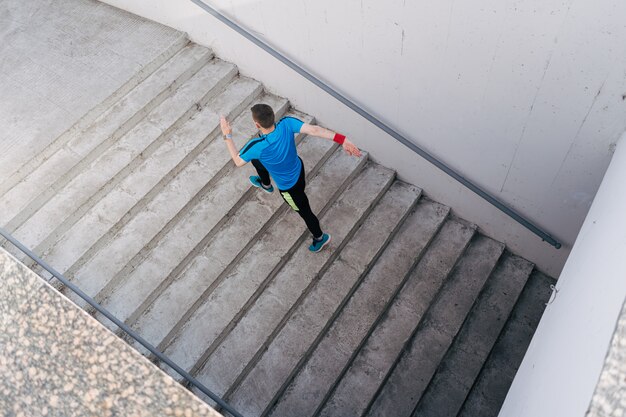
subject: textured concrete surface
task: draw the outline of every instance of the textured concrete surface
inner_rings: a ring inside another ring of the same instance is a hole
[[[446,281],[417,330],[410,345],[401,357],[374,401],[368,414],[372,416],[386,416],[391,409],[397,415],[410,415],[422,394],[426,389],[439,364],[462,325],[465,318],[496,264],[504,248],[502,244],[479,235],[473,240]]]
[[[209,189],[198,205],[181,225],[187,236],[194,236],[196,232],[189,230],[188,224],[196,222],[203,235],[197,237],[197,243],[193,249],[175,268],[134,312],[129,322],[144,333],[148,339],[155,343],[164,345],[169,342],[175,331],[176,323],[185,316],[187,320],[194,312],[202,300],[221,282],[220,277],[226,272],[215,266],[224,267],[224,260],[213,249],[219,249],[224,239],[239,240],[238,236],[242,223],[245,228],[247,215],[255,211],[246,207],[266,204],[270,201],[267,197],[255,195],[247,179],[249,169],[227,172],[214,189]],[[305,140],[298,146],[299,150],[310,157],[309,162],[304,165],[313,169],[307,173],[315,176],[319,160],[330,150],[310,146],[312,142]],[[213,212],[222,210],[222,204],[229,208],[228,214],[209,231],[204,217],[215,216]],[[171,233],[160,242],[158,246],[165,246],[180,239],[179,233]],[[221,144],[223,155],[220,159],[229,159],[225,147]],[[307,118],[290,111],[291,116]],[[245,114],[245,119],[250,125],[249,115]],[[230,259],[234,255],[237,260],[241,255],[231,254]],[[286,104],[279,99],[278,103]],[[219,187],[225,188],[220,192]],[[321,151],[316,155],[316,150]]]
[[[254,236],[266,223],[280,206],[280,201],[264,193],[245,192],[250,189],[245,169],[224,177],[226,193],[213,196],[207,200],[207,204],[199,204],[193,212],[194,216],[180,223],[181,227],[173,230],[150,254],[135,271],[141,274],[145,268],[152,269],[152,273],[156,275],[158,284],[152,293],[141,301],[133,304],[135,311],[129,321],[142,314],[150,303],[157,303],[151,310],[147,320],[140,323],[146,325],[142,329],[156,344],[160,343],[165,334],[173,327],[186,311],[184,308],[194,304],[198,295],[203,293],[217,278],[222,270],[227,267],[250,242],[249,236]],[[329,149],[325,148],[316,157],[308,153],[310,164],[317,162]],[[303,144],[300,148],[304,155],[309,147]],[[228,217],[221,207],[230,208]],[[152,278],[150,281],[143,280],[143,284],[153,284]],[[174,299],[179,306],[171,305]],[[158,331],[161,337],[152,333]],[[241,205],[234,204],[243,201]],[[126,296],[120,299],[126,301]]]
[[[167,172],[167,168],[177,157],[181,158],[191,152],[189,143],[197,139],[193,136],[183,139],[175,134],[185,130],[181,128],[168,137],[166,128],[163,134],[142,151],[140,155],[115,176],[109,180],[98,192],[93,194],[88,201],[72,214],[72,218],[66,221],[38,245],[35,249],[40,253],[48,250],[68,229],[75,228],[75,218],[89,218],[89,213],[97,210],[98,205],[107,205],[109,210],[101,210],[101,217],[113,218],[116,210],[128,209],[125,204],[130,204],[130,200],[138,199],[142,189],[149,187],[151,177],[157,177],[155,181],[165,175],[157,176],[158,169],[149,165],[157,160],[161,161],[158,168]],[[92,152],[96,154],[111,154],[114,147],[104,149],[108,142],[119,139],[145,117],[171,93],[171,89],[177,86],[202,68],[210,56],[208,50],[195,50],[191,45],[171,60],[176,62],[179,58],[182,62],[171,67],[177,67],[176,76],[184,69],[185,77],[180,76],[167,88],[151,99],[149,104],[145,104],[145,99],[138,105],[122,104],[123,99],[110,109],[113,110],[118,106],[125,110],[127,120],[123,122],[121,127],[104,134],[104,138]],[[95,236],[96,225],[92,223],[88,227],[90,232],[80,234],[84,236]],[[87,170],[94,169],[95,161],[89,166],[79,164],[73,168]],[[169,159],[162,153],[174,146],[181,150],[168,152]],[[118,201],[129,200],[121,204],[111,204],[111,200]],[[59,180],[54,186],[68,186]],[[62,173],[63,169],[57,164],[56,171]],[[81,137],[81,144],[87,135],[84,133]],[[91,127],[97,129],[98,120]],[[72,152],[69,145],[64,150]],[[151,158],[151,153],[155,153],[157,157]],[[148,80],[138,87],[144,87]],[[140,174],[131,175],[137,170]],[[160,70],[152,75],[159,75]],[[125,177],[129,170],[133,171]],[[116,190],[124,191],[116,194]],[[45,163],[51,162],[52,158]]]
[[[386,377],[393,367],[398,357],[410,339],[423,316],[448,275],[467,246],[475,231],[473,228],[452,220],[444,222],[442,228],[418,263],[389,309],[354,360],[352,365],[344,377],[344,386],[338,388],[339,393],[334,396],[338,403],[351,403],[350,413],[363,413]],[[347,412],[345,404],[341,407],[334,407],[325,411],[337,414]],[[345,395],[354,395],[355,390],[359,391],[358,400],[348,400]],[[389,413],[396,413],[392,408]]]
[[[159,193],[148,201],[142,209],[113,230],[106,237],[70,267],[69,275],[74,276],[83,288],[90,294],[95,296],[111,282],[123,278],[129,273],[163,240],[173,235],[172,239],[176,239],[175,228],[182,228],[196,216],[207,216],[217,209],[224,214],[241,197],[236,188],[245,186],[246,178],[242,170],[231,173],[237,180],[230,181],[223,176],[228,159],[227,153],[221,141],[215,141],[205,148],[165,185]],[[254,132],[251,128],[249,118],[238,119],[234,126],[250,134]],[[243,145],[243,138],[239,138],[239,146]]]
[[[238,385],[237,389],[229,398],[230,403],[246,415],[261,415],[285,383],[296,369],[298,364],[306,359],[307,354],[332,323],[335,312],[341,310],[341,304],[346,303],[368,270],[374,264],[396,229],[400,226],[420,195],[420,190],[397,181],[383,197],[354,236],[342,251],[339,257],[323,275],[302,303],[297,308],[252,369]],[[364,248],[363,242],[369,242]]]
[[[269,229],[261,231],[252,241],[241,258],[231,264],[218,286],[212,291],[204,295],[200,305],[195,306],[193,314],[174,337],[166,351],[191,368],[199,361],[201,365],[206,359],[206,352],[214,348],[243,313],[258,295],[258,289],[263,287],[265,280],[288,255],[295,243],[299,241],[305,229],[301,219],[295,214],[287,210],[278,215]],[[330,155],[330,159],[321,167],[311,170],[307,185],[311,198],[312,209],[317,212],[329,203],[333,195],[338,193],[364,161],[351,161],[345,166],[346,160],[339,155],[331,144],[314,138],[305,138],[298,148],[302,151],[302,155],[308,155],[309,163],[305,163],[305,169]],[[189,279],[194,276],[193,271],[207,270],[211,264],[212,255],[210,250],[205,250],[184,273]],[[277,195],[266,195],[262,193],[256,193],[249,203],[256,206],[261,201],[279,207],[281,203]],[[240,239],[242,234],[237,234],[233,239]],[[253,218],[260,214],[251,211]]]
[[[84,158],[90,155],[97,156],[134,126],[153,109],[171,94],[172,90],[197,72],[212,55],[207,49],[192,45],[185,48],[165,63],[137,86],[106,110],[85,130],[70,130],[54,144],[59,143],[58,149],[52,150],[34,167],[21,175],[16,175],[4,180],[0,185],[0,190],[7,197],[0,202],[0,213],[6,225],[16,225],[28,217],[22,212],[29,206],[34,206],[34,200],[46,190],[48,198],[64,185],[85,165]],[[29,209],[30,213],[38,206]],[[21,220],[16,218],[20,214]]]
[[[245,176],[245,170],[238,170],[234,176],[228,175],[223,177],[215,192],[205,195],[197,205],[190,211],[188,216],[180,221],[133,270],[131,274],[118,274],[123,280],[114,288],[105,288],[102,292],[107,299],[106,304],[123,317],[132,321],[178,276],[177,272],[184,270],[191,260],[201,262],[206,259],[203,265],[212,270],[206,277],[200,268],[199,274],[185,274],[179,279],[189,284],[178,297],[191,297],[190,304],[197,294],[192,284],[203,285],[204,281],[201,277],[209,281],[231,262],[245,248],[249,241],[247,237],[256,233],[271,217],[281,202],[265,194],[246,193],[251,187]],[[131,297],[123,296],[128,290],[132,293]],[[248,199],[249,194],[255,197]]]
[[[415,285],[409,285],[405,282],[399,286],[399,292],[395,297],[381,319],[376,325],[356,356],[352,357],[352,362],[339,382],[332,390],[319,416],[360,415],[364,413],[368,404],[378,389],[411,335],[421,313],[415,303],[413,309],[407,307],[421,297],[432,298],[438,289],[437,282],[430,291],[425,287],[416,291]],[[448,208],[432,201],[422,202],[421,224],[442,226],[449,212]],[[409,280],[415,277],[411,272],[405,279]],[[415,259],[425,259],[415,255]],[[453,251],[452,257],[458,253]],[[436,229],[438,233],[442,229]],[[441,256],[440,262],[444,260]]]
[[[215,412],[79,308],[62,296],[4,250],[0,250],[0,375],[0,413],[4,416],[55,416],[62,417],[103,416],[219,416]]]
[[[588,411],[586,417],[621,417],[626,415],[626,302],[622,309],[605,363],[604,367],[602,372]]]
[[[219,138],[215,123],[218,117],[216,107],[210,103],[179,129],[173,132],[169,139],[149,158],[138,167],[89,212],[79,220],[49,256],[57,261],[61,270],[66,270],[91,250],[105,246],[111,239],[113,234],[120,232],[136,215],[140,215],[141,211],[149,207],[154,211],[160,208],[164,214],[163,220],[169,219],[168,213],[176,213],[175,209],[183,207],[187,201],[195,195],[194,191],[200,190],[227,161],[226,150]],[[252,132],[256,129],[247,117],[245,121],[238,119],[233,125],[235,129]],[[67,251],[67,247],[70,242],[80,242],[82,237],[84,241],[80,250]],[[166,201],[169,196],[172,205],[166,208],[154,204],[153,200]],[[280,99],[272,96],[264,96],[259,100],[273,102]],[[183,195],[178,186],[182,181],[187,187]],[[216,100],[223,105],[225,101],[222,93]],[[222,110],[229,115],[230,106],[226,106]],[[150,236],[150,232],[146,229],[146,236]],[[285,99],[278,101],[284,105]]]
[[[96,1],[86,0],[68,0],[61,2],[7,0],[0,7],[0,70],[1,76],[0,87],[0,117],[3,133],[0,142],[0,178],[5,178],[42,150],[90,110],[99,105],[120,89],[127,89],[143,76],[152,71],[166,59],[183,46],[186,41],[183,33],[134,16]]]
[[[506,253],[502,257],[475,303],[457,337],[439,366],[437,371],[413,413],[418,416],[431,417],[457,415],[505,323],[533,268],[532,264],[522,259]]]
[[[221,283],[225,270],[231,270],[247,252],[256,239],[247,236],[263,235],[265,225],[272,217],[281,204],[276,195],[267,195],[263,193],[255,193],[253,189],[249,200],[245,201],[213,235],[201,240],[192,261],[178,264],[177,269],[181,274],[172,273],[174,280],[169,280],[139,309],[140,317],[134,325],[156,344],[162,343],[167,334],[187,315],[194,310],[190,307],[199,302]],[[332,143],[306,139],[297,147],[309,161],[305,166],[313,169],[308,173],[315,177],[309,180],[313,191],[322,179],[317,176],[324,175],[329,167],[323,166],[319,174],[315,166],[332,152]],[[334,183],[329,182],[324,194],[311,194],[312,198],[319,200],[316,204],[326,202],[345,177],[337,176]],[[284,237],[284,245],[289,245],[292,235],[294,239],[301,235],[301,224],[293,225],[294,229],[281,229]],[[231,180],[236,182],[239,196],[251,186],[245,177]],[[237,279],[229,279],[228,285],[236,285]],[[278,256],[282,247],[272,247]],[[346,178],[352,171],[346,166]],[[279,219],[271,228],[281,224]],[[241,306],[238,302],[233,306]],[[246,258],[254,260],[259,258]],[[185,344],[189,342],[180,341]]]
[[[36,247],[53,231],[58,224],[63,222],[90,199],[100,199],[98,193],[104,194],[113,185],[125,176],[124,170],[130,170],[141,161],[140,155],[150,156],[150,151],[168,138],[168,133],[184,122],[201,106],[207,102],[221,90],[236,73],[235,68],[230,64],[215,59],[199,71],[170,97],[158,106],[130,131],[109,148],[98,155],[83,171],[76,175],[57,193],[41,207],[35,207],[36,212],[31,214],[28,220],[15,231],[14,235],[29,247]],[[30,214],[26,209],[23,216]]]
[[[207,211],[212,215],[193,222],[189,219],[178,224],[179,228],[174,228],[169,235],[175,238],[159,242],[158,246],[148,254],[141,264],[136,265],[132,273],[127,270],[120,270],[116,276],[125,281],[116,283],[118,284],[105,289],[97,297],[119,317],[124,320],[128,319],[132,312],[141,302],[158,283],[171,272],[185,255],[192,251],[196,242],[201,240],[204,235],[204,230],[209,229],[218,222],[225,214],[228,206],[224,204],[219,210]],[[228,94],[231,98],[247,104],[260,93],[260,85],[248,79],[243,86],[239,85],[239,90],[236,85]],[[116,303],[120,299],[112,294],[116,290],[128,297],[124,301],[124,311]],[[215,124],[206,126],[208,132],[215,130]],[[224,110],[230,106],[222,102]],[[214,124],[218,118],[214,118]]]
[[[433,205],[420,203],[406,221],[396,237],[394,238],[348,302],[343,310],[287,389],[284,395],[272,412],[273,416],[291,415],[308,416],[313,415],[316,409],[321,406],[325,396],[341,375],[343,370],[349,366],[351,356],[367,336],[373,323],[384,310],[386,305],[418,256],[432,238],[448,213],[447,210],[437,210]]]
[[[300,245],[292,255],[288,263],[284,266],[249,310],[210,357],[198,374],[198,379],[210,385],[222,395],[227,393],[239,375],[255,356],[265,341],[280,324],[283,318],[306,291],[315,277],[329,266],[345,239],[349,239],[352,229],[359,224],[359,220],[367,213],[389,186],[393,178],[393,172],[377,165],[373,164],[366,167],[329,210],[320,220],[323,227],[332,232],[333,240],[327,250],[314,255],[309,251],[307,243]],[[344,178],[338,166],[347,165],[356,170],[360,164],[360,160],[340,153],[339,160],[345,160],[335,168],[329,160],[329,166],[333,168],[323,183],[333,178]]]
[[[113,229],[119,229],[131,219],[127,212],[137,213],[142,210],[151,199],[161,192],[186,165],[205,149],[209,156],[217,165],[218,157],[225,161],[225,156],[220,155],[219,151],[225,152],[223,144],[219,141],[216,122],[219,110],[230,115],[231,106],[213,106],[209,104],[171,135],[152,155],[132,171],[129,175],[79,219],[53,246],[44,252],[44,257],[61,270],[65,271],[108,233]],[[230,104],[223,101],[223,93],[215,99],[222,104]],[[273,102],[273,96],[265,96],[260,100]],[[213,126],[215,128],[207,136],[207,130]],[[248,126],[253,124],[248,120]],[[233,109],[233,114],[238,109]]]
[[[549,287],[555,281],[534,270],[530,276],[510,316],[498,338],[480,372],[459,413],[459,417],[474,417],[478,415],[486,417],[497,417],[513,379],[526,351],[552,292]]]

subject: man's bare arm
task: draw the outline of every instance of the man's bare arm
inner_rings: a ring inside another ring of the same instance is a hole
[[[239,156],[231,135],[232,135],[232,129],[229,123],[224,116],[220,116],[220,125],[228,150],[233,161],[238,168],[248,163]]]
[[[332,140],[336,137],[337,133],[325,128],[316,125],[312,125],[306,123],[301,126],[300,133]],[[343,141],[342,146],[346,152],[350,155],[360,157],[361,155],[359,148],[346,138],[344,137]]]

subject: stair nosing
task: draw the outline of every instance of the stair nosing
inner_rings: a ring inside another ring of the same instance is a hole
[[[480,289],[480,290],[474,299],[463,321],[455,333],[437,365],[420,395],[420,397],[415,404],[411,413],[411,417],[414,416],[425,394],[432,383],[434,378],[450,350],[457,338],[467,318],[474,308],[478,299],[479,299],[485,288],[487,282],[492,275],[500,261],[505,251],[504,245],[501,252]],[[441,293],[442,286],[439,292],[424,315],[426,317],[430,309],[435,303]],[[477,230],[477,234],[473,237],[476,238],[482,234]],[[411,340],[417,331],[417,326],[415,331],[411,336]],[[492,240],[491,238],[487,238]]]

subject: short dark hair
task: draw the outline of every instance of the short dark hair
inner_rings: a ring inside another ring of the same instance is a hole
[[[269,105],[265,104],[255,104],[251,109],[253,120],[266,129],[271,127],[275,122],[275,117],[273,109]]]

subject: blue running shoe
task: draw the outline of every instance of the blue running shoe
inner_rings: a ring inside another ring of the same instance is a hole
[[[270,184],[268,188],[262,184],[259,176],[250,176],[249,179],[251,184],[255,187],[260,188],[267,193],[271,193],[274,191],[274,187]]]
[[[308,247],[311,252],[317,252],[321,251],[323,247],[330,243],[331,239],[331,235],[324,233],[319,241],[314,239],[313,240],[312,244]]]

